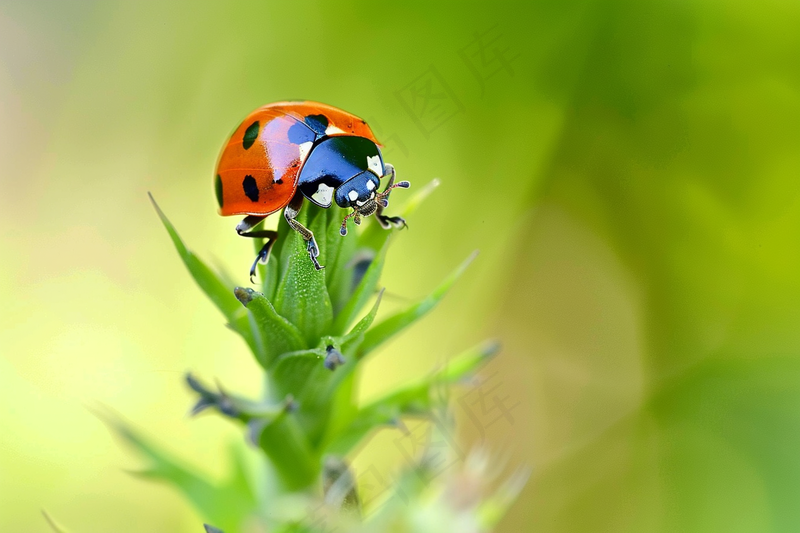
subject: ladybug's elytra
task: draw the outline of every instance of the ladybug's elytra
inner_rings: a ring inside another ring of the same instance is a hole
[[[411,185],[406,181],[395,182],[395,171],[392,165],[384,163],[376,138],[364,120],[337,108],[316,102],[304,101],[272,103],[259,108],[246,117],[223,148],[217,164],[215,187],[221,216],[247,215],[235,228],[241,236],[267,239],[251,268],[250,274],[252,280],[258,262],[266,263],[272,246],[279,235],[274,230],[249,231],[269,215],[283,209],[288,225],[306,240],[309,255],[317,270],[322,268],[317,259],[319,252],[313,233],[296,220],[304,198],[323,208],[330,208],[334,201],[341,207],[354,209],[343,219],[340,234],[347,235],[346,222],[352,216],[359,225],[362,218],[374,214],[384,229],[406,226],[403,218],[383,215],[391,190],[397,187],[407,188]],[[389,180],[383,192],[378,192],[381,179],[388,176]]]

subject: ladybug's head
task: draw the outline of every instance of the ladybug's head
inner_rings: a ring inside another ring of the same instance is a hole
[[[348,180],[337,188],[335,194],[335,202],[341,207],[346,208],[351,207],[363,216],[371,216],[377,209],[377,205],[376,200],[380,183],[379,179],[371,170],[367,170],[360,173]]]
[[[380,207],[388,207],[388,196],[393,188],[408,188],[410,185],[408,181],[401,181],[394,184],[394,171],[390,164],[386,166],[391,169],[389,182],[383,192],[377,192],[380,182],[376,175],[369,171],[362,172],[341,185],[336,191],[336,203],[341,207],[353,207],[353,212],[347,215],[342,223],[340,234],[346,235],[346,224],[348,219],[353,217],[356,224],[360,225],[362,217],[372,216]]]

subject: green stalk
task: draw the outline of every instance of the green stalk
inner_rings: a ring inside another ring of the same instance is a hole
[[[434,309],[475,257],[473,253],[426,297],[375,324],[381,301],[379,281],[395,231],[385,231],[373,223],[363,231],[351,231],[343,238],[338,230],[345,211],[335,207],[327,210],[305,205],[298,220],[313,230],[320,248],[319,261],[327,268],[315,271],[308,257],[304,240],[281,220],[278,240],[268,264],[258,270],[263,282],[259,291],[249,287],[233,287],[189,250],[160,208],[153,202],[158,215],[192,278],[226,318],[229,328],[242,337],[263,371],[267,390],[263,398],[253,401],[226,390],[220,385],[212,389],[190,374],[186,382],[198,397],[191,414],[209,410],[243,426],[247,441],[258,450],[254,463],[243,462],[240,450],[236,452],[233,472],[227,482],[215,483],[174,459],[118,419],[107,415],[110,425],[151,463],[145,472],[148,477],[169,482],[185,494],[211,524],[206,530],[237,533],[256,521],[275,531],[317,531],[307,512],[280,501],[321,501],[326,510],[334,500],[348,509],[334,510],[333,520],[351,530],[378,531],[378,522],[361,521],[355,476],[350,472],[345,459],[380,427],[397,427],[404,416],[433,417],[445,407],[441,387],[454,385],[473,375],[498,348],[493,342],[466,351],[442,368],[360,407],[356,403],[358,370],[368,355]],[[475,523],[487,524],[503,507],[498,504],[475,506]],[[412,198],[403,214],[408,216],[434,186],[430,186]],[[381,520],[406,520],[385,512],[376,514]],[[325,493],[335,486],[338,496]],[[266,470],[257,466],[259,461],[270,466]],[[501,502],[510,502],[507,489]],[[259,481],[260,471],[268,477]]]

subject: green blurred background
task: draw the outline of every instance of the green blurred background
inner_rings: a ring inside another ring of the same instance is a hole
[[[138,481],[124,471],[139,466],[90,411],[98,405],[109,405],[189,462],[218,477],[228,449],[241,432],[218,417],[186,418],[190,398],[180,379],[187,368],[248,393],[259,391],[257,366],[187,276],[145,196],[151,190],[192,248],[245,283],[253,248],[233,232],[234,220],[216,216],[211,177],[218,150],[238,121],[259,104],[302,97],[334,104],[367,119],[386,146],[385,155],[417,189],[437,176],[443,183],[396,241],[383,279],[396,304],[424,294],[475,247],[482,255],[438,310],[371,361],[362,386],[367,397],[430,369],[448,356],[490,335],[503,341],[504,351],[484,372],[485,384],[454,402],[463,443],[482,444],[509,462],[533,467],[531,480],[499,531],[570,532],[800,532],[800,5],[795,2],[660,2],[641,0],[449,3],[421,2],[0,1],[0,429],[0,530],[48,531],[39,510],[46,509],[74,533],[138,531],[198,532],[200,519],[171,489]],[[382,452],[394,437],[383,434],[354,461],[361,472],[390,467]]]

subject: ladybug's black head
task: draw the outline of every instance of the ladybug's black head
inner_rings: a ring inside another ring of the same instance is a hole
[[[380,183],[379,178],[371,171],[367,170],[360,173],[348,180],[337,188],[335,194],[335,200],[338,206],[345,208],[351,207],[364,216],[369,216],[374,213],[377,208],[375,201]]]
[[[388,206],[388,196],[393,188],[407,188],[411,185],[406,180],[394,184],[394,168],[390,165],[386,165],[390,172],[390,178],[383,192],[378,192],[379,180],[373,173],[366,171],[341,185],[336,192],[336,203],[342,207],[353,207],[353,212],[347,215],[342,223],[340,232],[343,236],[347,234],[346,226],[347,220],[352,217],[358,226],[361,221],[361,217],[373,216],[380,207],[384,208]]]

